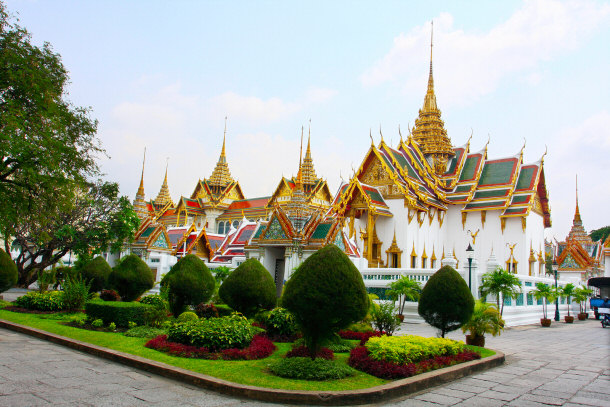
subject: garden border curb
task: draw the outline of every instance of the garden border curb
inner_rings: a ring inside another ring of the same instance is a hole
[[[473,373],[501,365],[505,362],[505,355],[498,351],[492,356],[432,371],[408,378],[393,381],[386,384],[365,389],[338,391],[303,391],[265,388],[235,383],[137,356],[72,339],[23,325],[0,319],[0,327],[28,335],[109,360],[140,369],[144,371],[183,382],[227,395],[269,402],[290,404],[343,405],[377,403],[416,392],[466,376]]]

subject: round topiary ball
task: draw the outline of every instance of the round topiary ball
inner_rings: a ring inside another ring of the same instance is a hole
[[[419,300],[418,309],[418,313],[429,324],[439,329],[442,337],[444,337],[446,333],[457,329],[469,320],[474,310],[474,299],[464,279],[451,266],[444,266],[431,276],[423,289]]]
[[[210,271],[203,261],[193,254],[189,254],[180,259],[163,278],[161,282],[162,289],[167,290],[170,311],[176,316],[181,314],[185,310],[188,305],[196,305],[209,300],[214,292],[215,286],[215,280]]]
[[[86,263],[81,270],[81,273],[85,281],[91,281],[90,292],[98,292],[107,287],[108,278],[112,271],[112,269],[106,260],[103,257],[99,256]]]
[[[146,263],[135,254],[131,254],[123,258],[117,266],[113,270],[108,279],[108,285],[115,289],[119,294],[123,301],[133,301],[139,297],[145,292],[151,289],[154,285],[154,278],[151,270]]]
[[[0,293],[5,291],[13,287],[17,283],[18,277],[17,267],[10,255],[1,249],[0,250]]]
[[[367,313],[369,302],[363,280],[359,272],[347,255],[335,245],[328,245],[315,253],[302,263],[286,284],[282,298],[281,305],[289,310],[294,316],[303,333],[308,349],[315,355],[324,340],[330,338],[335,332],[363,319]]]
[[[253,316],[259,309],[271,309],[275,306],[277,301],[275,284],[270,274],[260,262],[256,259],[248,259],[235,269],[224,281],[219,290],[219,295],[223,302],[233,309],[242,313],[247,316]]]
[[[187,311],[182,313],[177,317],[177,321],[180,322],[188,322],[195,321],[199,320],[199,318],[196,313],[195,313],[191,311]]]

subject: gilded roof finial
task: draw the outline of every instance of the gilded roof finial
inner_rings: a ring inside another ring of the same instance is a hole
[[[166,167],[164,180],[161,188],[154,202],[156,206],[165,206],[167,203],[171,203],[171,206],[174,206],[169,190],[167,179],[168,165],[169,157],[166,157]]]
[[[381,128],[381,123],[379,126],[379,130],[381,138],[381,142],[383,143],[383,136]]]
[[[371,140],[371,146],[374,147],[374,141],[372,137],[372,129],[370,128],[369,132],[369,136]]]
[[[307,147],[305,155],[302,160],[302,166],[299,167],[302,168],[302,175],[304,184],[310,185],[315,184],[318,179],[314,169],[313,160],[311,154],[310,142],[311,138],[311,119],[309,119],[308,139],[307,143]]]
[[[210,177],[209,181],[212,186],[223,187],[230,183],[234,181],[230,173],[227,162],[226,157],[226,149],[225,151],[226,141],[227,118],[225,115],[225,128],[223,136],[223,143],[220,156],[215,168],[211,176]]]
[[[302,161],[302,153],[303,135],[304,127],[302,126],[301,138],[300,147],[299,165],[299,172],[301,171]]]
[[[146,152],[146,147],[144,147],[144,152],[142,168],[141,176],[141,180],[139,188],[137,194],[140,195],[144,196],[144,188],[143,179],[145,162]]]
[[[403,140],[401,130],[400,125],[399,123],[398,128],[400,139],[400,144],[403,144]]]

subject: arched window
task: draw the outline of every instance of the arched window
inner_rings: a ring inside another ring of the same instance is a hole
[[[219,221],[218,228],[218,234],[224,234],[224,229],[225,223],[221,221],[220,223]]]
[[[239,221],[236,220],[232,222],[234,223],[232,224],[235,229],[237,229],[239,225]]]

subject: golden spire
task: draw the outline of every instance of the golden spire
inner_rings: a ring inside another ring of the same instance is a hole
[[[566,240],[574,240],[578,241],[582,245],[593,244],[592,239],[588,235],[584,228],[583,224],[579,210],[578,198],[577,175],[576,177],[576,206],[575,213],[573,221],[573,225],[570,231]]]
[[[148,215],[147,205],[145,201],[144,185],[143,180],[145,162],[146,150],[146,146],[144,150],[144,155],[142,167],[142,171],[140,184],[135,198],[133,203],[134,209],[136,213],[141,220],[144,220]]]
[[[301,165],[299,167],[302,171],[303,183],[308,185],[312,185],[316,183],[317,177],[315,171],[311,154],[310,144],[311,132],[311,119],[310,122],[308,134],[308,139],[306,152]]]
[[[142,195],[142,198],[144,198],[144,186],[143,179],[145,162],[146,152],[146,146],[144,149],[144,154],[142,167],[141,180],[137,194],[138,195]]]
[[[166,160],[166,167],[164,180],[161,188],[154,202],[156,206],[165,206],[169,202],[173,208],[174,205],[169,190],[167,179],[168,163],[169,157]]]
[[[418,117],[415,121],[415,127],[412,133],[414,139],[419,145],[423,154],[434,169],[436,174],[441,175],[446,172],[447,164],[448,159],[455,155],[451,142],[444,127],[444,123],[441,119],[441,113],[437,106],[436,98],[434,88],[432,57],[433,41],[433,29],[431,35],[430,67],[427,92],[426,93],[423,106],[419,111]]]
[[[223,187],[230,183],[234,181],[231,176],[226,158],[225,146],[226,142],[226,129],[227,117],[225,117],[225,128],[223,138],[223,143],[221,153],[219,159],[213,172],[209,180],[210,185],[214,186]]]

